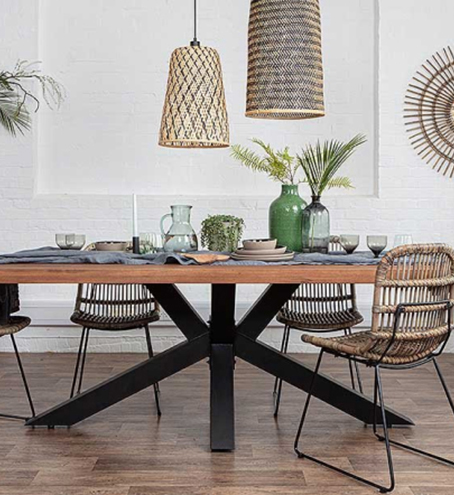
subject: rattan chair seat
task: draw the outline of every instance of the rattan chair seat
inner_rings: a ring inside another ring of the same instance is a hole
[[[11,316],[7,324],[0,325],[0,336],[12,335],[22,330],[30,325],[31,319],[27,317],[23,316]]]
[[[319,312],[313,313],[294,311],[287,307],[283,307],[276,317],[279,322],[292,328],[307,331],[332,331],[348,329],[363,322],[363,317],[356,308],[349,308],[341,311],[329,312]]]
[[[390,344],[393,334],[392,330],[376,332],[370,331],[364,331],[348,335],[336,337],[322,337],[315,335],[302,335],[301,339],[305,342],[324,349],[345,355],[357,357],[373,362],[380,361],[384,364],[396,365],[413,363],[422,360],[433,353],[446,338],[448,330],[447,325],[431,331],[431,337],[429,343],[427,332],[400,332],[382,359],[383,354]]]
[[[132,330],[146,325],[159,320],[160,318],[160,311],[157,309],[141,314],[136,314],[128,316],[102,316],[89,313],[78,310],[75,310],[70,319],[74,323],[91,329],[111,331]]]

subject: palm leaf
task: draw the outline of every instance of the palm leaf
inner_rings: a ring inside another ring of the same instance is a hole
[[[343,143],[336,140],[326,141],[322,144],[318,141],[315,146],[310,145],[303,149],[302,154],[297,156],[298,162],[305,174],[308,183],[314,196],[320,196],[326,188],[339,187],[353,187],[350,181],[345,177],[336,180],[334,177],[337,173],[342,165],[349,159],[359,146],[366,142],[365,136],[361,135],[357,135],[347,143]]]
[[[22,102],[18,100],[15,92],[7,91],[0,91],[0,124],[7,132],[13,136],[16,136],[19,131],[22,134],[31,128],[31,122],[29,114]]]

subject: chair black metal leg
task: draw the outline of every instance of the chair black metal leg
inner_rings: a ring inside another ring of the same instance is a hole
[[[387,455],[388,466],[390,479],[390,486],[387,488],[371,483],[380,489],[380,493],[386,493],[392,491],[395,486],[395,478],[390,441],[385,408],[384,398],[381,378],[380,367],[376,365],[375,370],[375,384],[376,390],[374,394],[375,398],[375,405],[377,400],[377,391],[380,404],[380,408],[382,419],[382,425]],[[376,415],[375,413],[374,420],[374,431],[376,435],[377,428]]]
[[[431,453],[391,439],[389,439],[390,444],[411,452],[430,458],[442,463],[454,466],[454,462],[448,459]],[[433,360],[436,371],[453,413],[454,415],[454,403],[452,397],[445,381],[436,359]],[[386,440],[384,437],[376,433],[377,438],[382,441]]]
[[[359,369],[359,366],[357,362],[354,363],[356,374],[358,386],[358,389],[361,394],[364,394],[363,389],[362,381]]]
[[[14,336],[14,335],[11,334],[11,338],[16,357],[18,365],[21,375],[26,393],[30,408],[32,414],[32,418],[36,416],[34,406],[29,388],[26,378],[26,377],[21,360]]]
[[[153,386],[156,406],[158,416],[162,416],[162,413],[160,405],[160,392],[159,383],[155,383]],[[154,355],[151,338],[149,329],[149,325],[145,325],[145,331],[148,353],[148,354],[151,359]]]
[[[79,380],[77,390],[77,395],[81,393],[84,372],[86,359],[86,358],[89,336],[90,329],[86,327],[85,337],[85,341],[83,347],[81,359],[80,371],[79,376]]]
[[[358,391],[363,394],[363,388],[358,363],[348,359],[350,378],[353,390],[356,390],[356,383],[357,382],[358,387]],[[344,334],[347,336],[352,334],[351,328],[349,328],[344,330]],[[355,381],[355,373],[356,375],[356,382]]]
[[[353,391],[354,390],[356,390],[356,386],[353,369],[353,363],[351,359],[348,359],[348,363],[350,376],[350,379]],[[349,329],[345,329],[344,331],[344,335],[347,336],[350,334]]]
[[[454,466],[454,462],[448,459],[414,447],[398,442],[394,440],[390,439],[391,444],[399,447],[408,451],[416,453],[421,455],[452,466]],[[454,415],[454,403],[440,368],[435,358],[433,361],[436,371],[453,413]],[[378,440],[383,440],[383,436],[377,435]]]
[[[273,393],[274,405],[274,416],[277,417],[278,415],[281,397],[283,381],[280,378],[276,377],[275,380]],[[281,350],[280,348],[281,353],[286,354],[288,350],[289,341],[290,337],[290,327],[286,325],[284,329],[283,337],[281,345]]]
[[[70,397],[71,398],[75,397],[74,396],[79,370],[80,363],[83,347],[83,346],[85,339],[86,328],[84,326],[83,328],[80,340],[78,352],[74,374],[71,388]]]
[[[323,348],[320,352],[314,372],[312,376],[311,381],[309,388],[308,393],[304,407],[299,425],[295,439],[294,444],[294,450],[298,457],[303,458],[307,456],[299,450],[298,446],[304,424],[307,414],[317,376],[319,371],[323,356],[324,353]]]
[[[439,378],[444,391],[450,406],[453,413],[454,415],[454,402],[451,395],[446,383],[443,375],[436,359],[433,360],[433,361],[437,374]]]
[[[299,458],[305,458],[339,473],[378,489],[383,493],[389,492],[394,489],[394,475],[388,431],[386,420],[386,411],[384,405],[383,396],[381,388],[381,382],[379,374],[376,370],[374,411],[376,410],[377,400],[377,394],[380,398],[380,407],[386,443],[391,482],[390,487],[385,487],[325,462],[312,456],[306,454],[299,450],[299,441],[307,414],[314,387],[316,379],[318,374],[324,351],[322,349],[320,353],[314,373],[311,382],[308,394],[303,411],[294,444],[294,449]],[[376,431],[376,415],[374,412],[374,431]]]

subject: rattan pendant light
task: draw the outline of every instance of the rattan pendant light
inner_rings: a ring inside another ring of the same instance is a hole
[[[250,11],[246,116],[251,118],[274,119],[305,119],[325,116],[323,84],[323,74],[321,36],[321,24],[319,0],[252,0]]]
[[[175,49],[171,56],[168,80],[161,124],[159,143],[161,146],[179,148],[221,148],[229,146],[229,129],[221,64],[218,52],[213,48],[201,46],[197,38],[197,0],[194,0],[194,38],[188,46]]]

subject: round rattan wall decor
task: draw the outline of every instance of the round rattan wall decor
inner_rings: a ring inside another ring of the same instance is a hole
[[[452,178],[454,174],[454,52],[449,46],[428,59],[414,77],[408,88],[405,100],[405,115],[407,130],[410,135],[411,143],[421,158],[431,165],[434,170]]]

